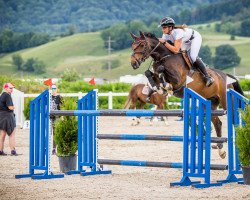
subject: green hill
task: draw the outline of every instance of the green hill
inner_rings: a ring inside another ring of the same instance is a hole
[[[137,70],[133,70],[130,64],[130,56],[132,52],[130,48],[125,50],[112,52],[111,59],[116,62],[117,67],[113,69],[109,72],[104,66],[107,66],[108,59],[109,59],[107,50],[104,47],[104,43],[101,38],[99,32],[95,32],[93,33],[86,33],[76,34],[72,36],[62,38],[38,47],[27,49],[21,51],[15,52],[16,54],[20,54],[24,60],[31,58],[37,58],[45,63],[47,71],[46,74],[39,75],[43,77],[59,77],[66,68],[74,69],[84,77],[101,77],[111,79],[116,79],[123,75],[130,74],[136,74],[143,73],[148,67],[150,60],[145,63]],[[229,44],[234,46],[241,58],[241,63],[236,69],[237,75],[241,75],[250,74],[250,70],[249,66],[250,60],[249,54],[250,50],[250,37],[238,37],[237,35],[235,40],[230,40],[230,35],[223,34],[212,32],[210,26],[206,25],[195,26],[195,28],[200,31],[203,37],[203,45],[208,45],[214,53],[215,47],[224,44]],[[0,74],[20,74],[12,64],[11,57],[14,53],[1,55],[0,60]],[[228,69],[227,72],[232,73],[232,69]]]

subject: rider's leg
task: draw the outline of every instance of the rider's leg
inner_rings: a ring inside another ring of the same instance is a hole
[[[206,70],[206,66],[202,60],[200,59],[202,58],[197,57],[197,58],[194,64],[196,65],[204,76],[206,82],[206,86],[208,87],[211,86],[214,81],[214,79],[210,76],[208,74]]]
[[[150,102],[150,96],[154,91],[158,91],[156,92],[160,93],[160,89],[159,88],[156,84],[156,83],[153,79],[153,74],[154,76],[153,72],[149,71],[151,70],[146,70],[145,72],[145,76],[146,76],[148,80],[150,85],[151,85],[153,90],[149,95],[147,98],[147,102]]]
[[[214,81],[212,77],[208,75],[207,71],[206,70],[206,66],[203,62],[198,56],[202,41],[202,39],[201,35],[197,32],[195,32],[194,37],[192,40],[190,48],[190,57],[194,65],[196,65],[199,69],[203,75],[205,79],[206,85],[207,86],[209,87]]]
[[[165,79],[164,70],[165,70],[164,66],[160,65],[159,67],[158,65],[157,71],[159,75],[159,78],[163,88],[165,88],[167,84],[167,83]]]
[[[152,89],[156,91],[157,90],[157,86],[155,80],[154,82],[153,75],[154,75],[153,72],[149,71],[151,70],[146,70],[145,72],[145,76],[146,76],[149,82],[152,87]]]

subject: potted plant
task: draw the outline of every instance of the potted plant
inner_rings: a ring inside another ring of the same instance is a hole
[[[236,139],[236,143],[238,148],[239,156],[239,160],[241,163],[242,170],[243,172],[244,184],[250,185],[250,105],[247,105],[245,111],[240,110],[241,116],[245,124],[241,126],[237,127],[236,132],[237,134]]]
[[[76,152],[78,147],[77,144],[77,138],[78,130],[77,117],[73,116],[63,116],[58,119],[55,124],[55,132],[54,139],[57,146],[57,155],[59,159],[59,164],[61,172],[65,173],[69,171],[77,169],[76,168],[77,159]],[[62,107],[63,110],[76,110],[76,101],[71,99],[64,100],[64,104]]]

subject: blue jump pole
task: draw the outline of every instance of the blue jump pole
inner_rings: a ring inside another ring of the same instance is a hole
[[[98,159],[98,164],[105,165],[103,164],[110,165],[115,165],[132,166],[150,167],[170,168],[183,168],[183,164],[179,162],[162,162],[148,161],[130,160],[120,160],[102,159]],[[211,164],[211,170],[227,170],[229,166],[225,165]],[[198,167],[199,166],[196,166],[196,170]],[[203,166],[203,170],[205,167],[206,166]]]
[[[97,137],[98,139],[102,139],[123,140],[149,140],[164,141],[168,141],[183,142],[183,136],[177,136],[159,135],[155,135],[137,134],[98,134]],[[227,138],[225,138],[211,137],[211,143],[222,143],[227,142]],[[205,141],[205,139],[207,138],[203,137],[203,141]]]

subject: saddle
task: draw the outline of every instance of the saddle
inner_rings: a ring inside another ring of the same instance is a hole
[[[193,65],[189,56],[186,50],[182,50],[184,51],[181,51],[183,58],[187,64],[190,70],[191,70]]]

